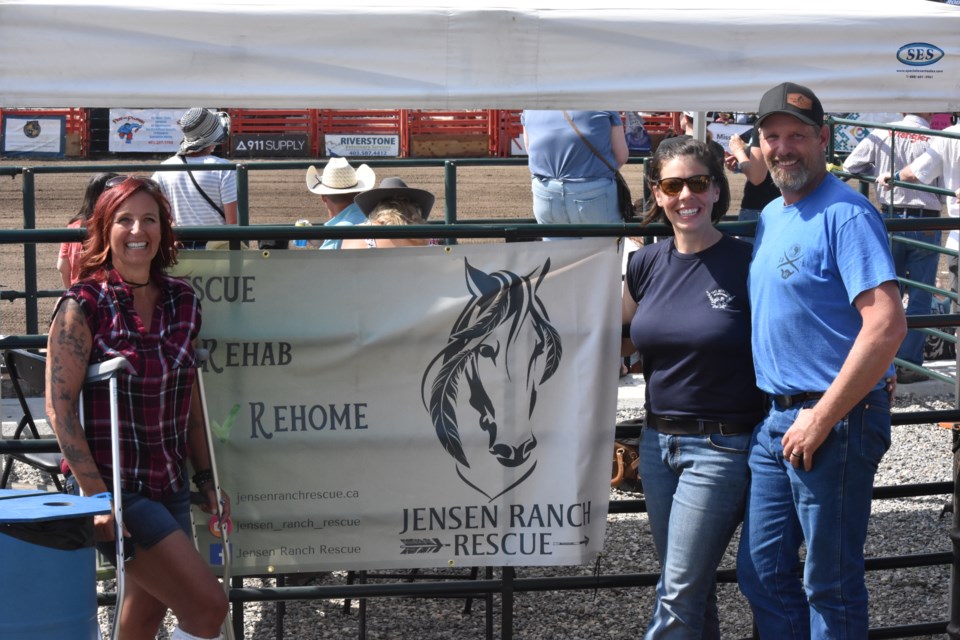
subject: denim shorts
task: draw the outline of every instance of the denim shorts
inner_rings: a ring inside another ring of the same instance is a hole
[[[124,539],[124,558],[130,561],[134,556],[135,547],[150,548],[177,530],[181,530],[191,539],[193,534],[190,513],[189,486],[184,482],[182,488],[174,494],[161,501],[155,501],[134,493],[122,493],[123,515],[124,526],[131,536]],[[112,564],[116,564],[116,549],[114,541],[96,541],[97,550]],[[78,487],[72,474],[67,480],[66,487],[67,493],[78,495]]]

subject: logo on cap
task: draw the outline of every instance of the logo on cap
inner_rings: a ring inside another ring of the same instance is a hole
[[[803,110],[810,110],[813,106],[813,102],[809,97],[800,93],[788,93],[786,99],[786,103]]]

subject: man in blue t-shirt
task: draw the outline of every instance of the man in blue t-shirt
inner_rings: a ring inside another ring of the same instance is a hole
[[[782,196],[766,206],[760,218],[748,282],[752,312],[752,347],[758,387],[771,397],[767,415],[755,432],[749,455],[751,483],[737,567],[740,588],[750,602],[761,637],[811,638],[866,638],[868,626],[863,553],[875,471],[890,442],[890,408],[884,378],[893,374],[892,360],[906,333],[906,323],[883,220],[868,200],[826,171],[824,155],[829,135],[820,101],[808,87],[785,82],[767,92],[761,100],[757,125],[763,157]],[[799,577],[799,549],[805,542],[807,549],[802,582]]]
[[[365,163],[354,169],[344,157],[333,157],[320,173],[313,165],[309,167],[306,176],[307,187],[312,192],[321,196],[322,201],[330,217],[323,226],[359,225],[366,222],[367,218],[354,201],[355,196],[373,188],[376,179],[375,172]],[[342,239],[329,238],[318,244],[320,249],[341,249]],[[311,246],[318,246],[317,241],[310,240]]]

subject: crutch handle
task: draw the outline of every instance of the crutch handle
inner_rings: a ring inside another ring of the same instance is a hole
[[[118,356],[109,360],[89,365],[87,369],[86,378],[86,383],[102,381],[109,379],[122,369],[126,369],[130,373],[134,372],[133,367],[125,357]]]

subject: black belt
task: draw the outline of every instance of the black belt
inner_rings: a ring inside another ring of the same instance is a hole
[[[770,400],[776,404],[780,409],[786,409],[791,407],[808,401],[820,399],[824,394],[823,392],[802,392],[791,395],[769,395]]]
[[[728,435],[751,433],[756,425],[755,423],[744,423],[726,422],[688,418],[677,418],[660,416],[648,413],[645,425],[654,429],[658,432],[668,435],[709,435],[713,434]]]
[[[935,210],[919,208],[903,207],[895,207],[891,210],[897,214],[915,217],[940,217],[941,213],[940,210]]]

